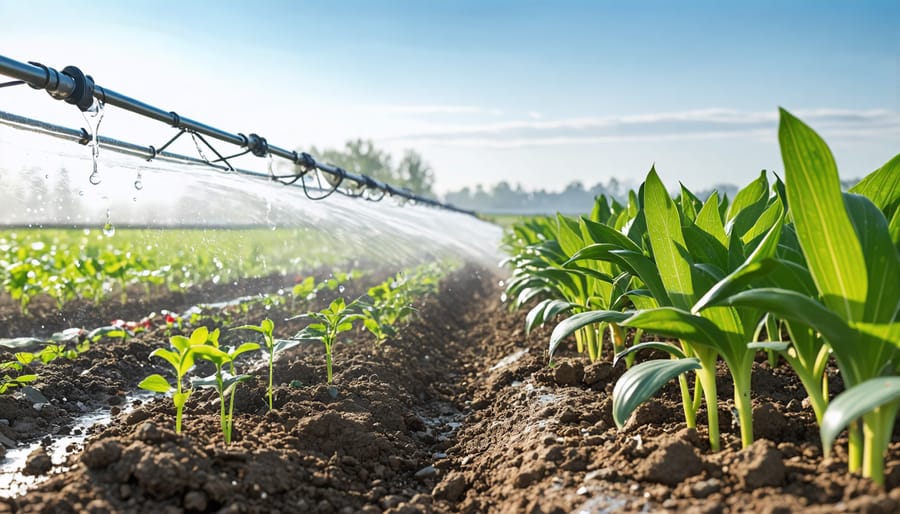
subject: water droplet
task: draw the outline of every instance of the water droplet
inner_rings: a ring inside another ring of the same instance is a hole
[[[137,202],[137,198],[135,195],[133,198],[132,196],[132,201],[135,202]]]
[[[338,288],[339,293],[343,293],[345,289],[346,288],[342,285],[341,284]]]
[[[108,237],[111,237],[115,235],[115,227],[109,222],[108,222],[104,225],[103,230],[103,234]]]
[[[45,179],[49,179],[49,174],[45,174],[44,177]]]
[[[84,196],[85,192],[83,190],[79,190],[78,194],[80,195],[78,196]]]
[[[143,188],[143,184],[141,179],[139,178],[135,180],[134,184],[134,188],[137,190],[142,190]]]
[[[92,173],[89,178],[90,183],[94,185],[99,185],[101,182],[101,177],[98,171],[95,169]]]

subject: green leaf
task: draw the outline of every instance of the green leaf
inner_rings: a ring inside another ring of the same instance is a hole
[[[535,327],[544,323],[544,313],[548,304],[555,300],[549,299],[545,299],[532,308],[528,313],[525,320],[526,330],[526,334],[530,333]]]
[[[891,219],[900,207],[900,153],[879,169],[871,173],[851,188],[848,192],[866,196],[884,213],[885,217]]]
[[[14,354],[16,360],[23,365],[28,365],[34,360],[35,356],[32,352],[18,352]]]
[[[900,377],[878,377],[867,380],[848,389],[834,398],[827,406],[820,427],[820,434],[825,455],[828,456],[835,440],[842,430],[855,420],[876,409],[900,400]],[[892,409],[896,412],[898,406],[893,404]]]
[[[236,359],[240,355],[246,352],[258,350],[261,348],[259,344],[250,342],[245,342],[229,352],[233,359]]]
[[[272,334],[274,330],[274,322],[270,319],[266,318],[261,322],[261,326],[262,332],[268,334]]]
[[[138,387],[149,391],[161,393],[168,393],[172,388],[165,378],[158,374],[152,374],[142,380],[138,385]]]
[[[716,301],[714,305],[729,305],[737,307],[751,307],[772,313],[782,319],[799,322],[820,332],[832,345],[835,350],[852,354],[857,336],[847,323],[835,313],[814,299],[804,294],[784,289],[772,288],[755,288]]]
[[[195,355],[205,360],[212,362],[218,366],[222,366],[232,360],[232,357],[224,351],[211,345],[201,345],[193,348],[192,351]]]
[[[170,363],[173,368],[178,369],[181,364],[181,357],[179,354],[167,349],[163,348],[159,348],[150,353],[150,357],[158,357],[163,359]]]
[[[627,420],[635,409],[654,394],[669,381],[685,372],[701,368],[700,361],[694,357],[688,359],[666,360],[653,360],[637,364],[628,369],[616,383],[613,390],[613,418],[618,428],[622,428]]]
[[[789,204],[799,239],[811,273],[826,305],[847,321],[858,321],[863,319],[868,283],[865,271],[866,264],[861,246],[845,209],[836,166],[832,154],[823,140],[812,129],[781,108],[779,138],[785,169],[785,180]]]
[[[844,199],[847,210],[864,252],[869,287],[866,300],[864,320],[870,322],[886,322],[892,320],[900,303],[900,258],[891,239],[887,222],[882,212],[866,197],[853,194],[845,194]]]
[[[209,332],[208,328],[204,326],[200,326],[194,330],[191,334],[189,342],[191,346],[204,345],[207,341],[209,336]]]
[[[34,382],[38,379],[38,375],[32,374],[27,374],[25,375],[21,375],[15,378],[16,382],[21,384]]]
[[[652,349],[666,352],[679,359],[685,359],[686,356],[682,350],[677,346],[671,343],[655,341],[645,342],[636,344],[620,352],[614,356],[613,365],[614,367],[623,358],[630,354],[646,349]]]
[[[668,293],[668,297],[675,307],[687,309],[694,303],[694,292],[691,274],[691,264],[685,257],[686,245],[681,227],[681,218],[675,205],[657,174],[652,168],[644,184],[644,214],[647,224],[647,229],[659,275]]]
[[[727,342],[727,336],[710,320],[673,307],[661,307],[657,308],[639,311],[621,323],[621,325],[635,328],[639,328],[662,335],[680,339],[714,348],[720,348]]]
[[[628,318],[631,314],[615,311],[604,311],[591,311],[576,314],[564,320],[555,327],[551,335],[549,346],[549,355],[552,357],[560,343],[563,339],[581,328],[592,324],[604,322],[620,322]]]
[[[170,342],[175,349],[180,353],[182,353],[188,349],[191,345],[190,341],[187,337],[180,335],[176,335],[171,337],[170,338]]]

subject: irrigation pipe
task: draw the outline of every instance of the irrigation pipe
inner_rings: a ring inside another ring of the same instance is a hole
[[[256,134],[234,134],[180,115],[173,111],[166,111],[96,84],[90,75],[86,75],[77,67],[67,66],[61,72],[37,62],[24,63],[0,55],[0,74],[17,80],[10,82],[0,83],[0,87],[27,84],[34,89],[47,91],[51,97],[75,105],[82,111],[90,110],[96,99],[103,105],[111,105],[168,124],[180,132],[159,149],[152,146],[142,146],[105,137],[97,137],[100,145],[150,160],[158,158],[209,165],[217,169],[276,180],[288,185],[296,183],[305,188],[309,188],[304,179],[307,173],[316,170],[331,177],[332,188],[326,195],[337,190],[345,180],[355,182],[358,187],[380,191],[384,194],[403,198],[414,202],[476,216],[474,211],[466,210],[396,187],[363,174],[354,174],[340,167],[317,161],[312,155],[287,150],[271,144],[263,137]],[[276,156],[290,161],[299,167],[295,175],[276,177],[268,174],[233,168],[227,160],[249,152],[258,157]],[[85,129],[77,130],[6,113],[0,112],[0,121],[34,131],[85,144],[90,143],[90,135]],[[165,148],[184,133],[195,135],[219,157],[214,161],[165,152]],[[225,158],[202,137],[204,136],[237,146],[245,151]]]

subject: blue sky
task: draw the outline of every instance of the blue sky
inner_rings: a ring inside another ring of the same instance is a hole
[[[614,177],[639,182],[654,162],[663,179],[673,187],[680,181],[697,190],[718,182],[747,183],[762,169],[781,170],[776,137],[777,106],[786,107],[817,129],[828,141],[846,178],[861,176],[900,152],[900,2],[894,1],[633,1],[455,1],[189,2],[151,1],[33,2],[0,0],[0,54],[19,60],[37,60],[58,68],[74,63],[106,87],[234,132],[257,132],[284,147],[337,146],[349,138],[370,138],[397,155],[405,148],[416,148],[436,170],[438,191],[506,180],[530,188],[560,189],[575,179],[588,185]],[[0,92],[0,109],[75,126],[83,125],[80,115],[34,91]],[[107,135],[150,145],[165,139],[167,129],[109,109],[103,123]]]

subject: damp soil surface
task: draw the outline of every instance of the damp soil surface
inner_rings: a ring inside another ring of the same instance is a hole
[[[758,442],[741,451],[727,397],[731,389],[724,370],[720,370],[720,421],[724,450],[712,454],[704,434],[685,429],[677,388],[669,387],[656,399],[639,408],[623,431],[616,428],[611,418],[611,389],[623,370],[573,354],[563,355],[550,367],[545,356],[548,330],[524,334],[524,311],[512,312],[500,301],[501,289],[493,272],[468,266],[444,279],[439,293],[420,301],[416,318],[395,337],[377,347],[366,333],[356,330],[335,346],[335,384],[327,386],[322,345],[302,345],[282,354],[275,364],[274,410],[265,402],[266,367],[253,370],[254,381],[240,385],[236,397],[234,442],[226,447],[221,438],[216,397],[206,389],[195,392],[187,403],[183,434],[174,433],[174,409],[169,398],[131,398],[137,381],[155,371],[147,357],[179,329],[160,325],[125,342],[107,341],[72,361],[51,363],[34,386],[47,403],[19,393],[0,397],[0,443],[42,442],[29,456],[25,472],[42,479],[26,492],[0,501],[0,512],[95,513],[447,513],[816,512],[900,512],[900,447],[896,434],[887,459],[887,485],[883,490],[847,472],[843,439],[830,458],[823,458],[814,421],[799,384],[787,368],[760,361],[753,372],[754,420]],[[71,431],[79,412],[99,406],[113,414],[109,424],[92,427],[83,447],[73,445],[64,466],[55,466],[49,457],[55,436]],[[227,320],[235,324],[274,318],[278,337],[289,337],[303,321],[280,322],[294,311],[258,305]],[[344,295],[351,299],[366,289],[363,282],[349,285]],[[223,291],[223,299],[242,295],[241,291]],[[832,372],[833,391],[841,386]],[[205,321],[213,327],[221,317]]]

